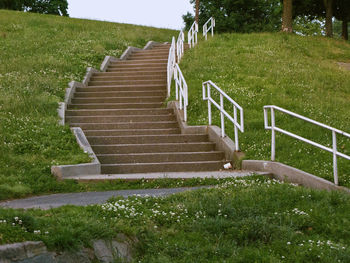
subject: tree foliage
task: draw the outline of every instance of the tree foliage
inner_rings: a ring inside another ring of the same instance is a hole
[[[46,14],[51,14],[55,15],[68,16],[68,4],[67,0],[0,0],[0,9],[6,9],[31,12]]]
[[[221,32],[250,32],[273,31],[279,31],[281,24],[281,10],[282,6],[279,0],[200,0],[199,9],[199,26],[203,25],[211,16],[215,17],[216,21],[216,31]],[[188,13],[182,17],[188,30],[194,20],[192,13]],[[191,4],[195,7],[195,0],[190,0]]]

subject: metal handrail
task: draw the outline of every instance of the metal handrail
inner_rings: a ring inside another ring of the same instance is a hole
[[[185,39],[183,31],[182,30],[179,34],[176,45],[177,61],[177,63],[179,63],[184,53],[184,41]]]
[[[205,38],[206,41],[207,39],[207,34],[210,30],[211,32],[212,38],[214,35],[215,19],[212,17],[204,24],[203,29],[203,35]],[[211,24],[208,28],[208,25],[211,21]]]
[[[179,104],[181,111],[183,108],[184,112],[184,119],[185,123],[187,120],[187,116],[188,96],[188,87],[184,77],[180,68],[178,64],[177,63],[175,64],[174,77],[176,89],[176,100],[179,100]]]
[[[223,91],[214,83],[210,80],[203,83],[202,86],[203,96],[203,100],[208,100],[208,117],[209,125],[213,124],[212,123],[211,104],[215,106],[220,110],[221,120],[221,136],[225,138],[225,125],[224,121],[225,115],[234,125],[235,147],[235,151],[239,151],[238,130],[244,133],[244,123],[243,108]],[[233,105],[233,116],[230,115],[224,108],[224,97]],[[219,92],[220,96],[220,105],[211,97],[211,87],[215,88]],[[237,108],[240,112],[240,124],[237,120]]]
[[[171,85],[174,69],[176,61],[176,54],[175,37],[173,37],[171,46],[169,50],[168,60],[167,67],[167,96],[170,97],[171,89]]]
[[[195,43],[196,45],[198,41],[197,37],[198,29],[198,25],[195,20],[195,22],[192,25],[189,31],[188,32],[188,40],[189,48],[191,48],[195,46]]]
[[[338,179],[337,156],[342,157],[350,161],[350,156],[342,153],[338,152],[337,147],[337,139],[336,135],[339,134],[344,136],[350,138],[350,134],[340,130],[324,124],[316,121],[295,113],[279,107],[274,105],[268,105],[264,107],[264,123],[265,129],[272,131],[271,150],[271,160],[275,162],[275,131],[280,132],[294,138],[302,141],[329,152],[333,153],[333,167],[334,183],[338,186]],[[297,118],[308,122],[318,126],[332,131],[332,148],[322,145],[313,141],[287,131],[276,126],[275,121],[275,110],[279,111]],[[268,109],[272,110],[271,111],[271,126],[269,126],[268,119]]]

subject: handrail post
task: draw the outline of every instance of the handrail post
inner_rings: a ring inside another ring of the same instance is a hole
[[[179,97],[180,108],[182,111],[183,107],[182,104],[183,106],[183,94],[181,94],[182,89],[183,91],[182,86],[182,80],[180,77],[179,82],[180,91],[179,89],[180,96]]]
[[[336,133],[333,129],[332,133],[333,149],[333,166],[334,182],[337,186],[338,184],[338,175],[337,158],[337,144]]]
[[[175,88],[176,100],[180,99],[179,98],[178,89],[179,89],[178,84],[178,71],[177,67],[175,67],[174,74],[175,84]]]
[[[210,84],[208,82],[207,85],[207,89],[208,93],[207,91],[208,95],[207,94],[208,102],[208,119],[209,125],[212,125],[212,116],[211,107],[211,103],[210,98],[211,100]]]
[[[238,134],[238,129],[236,125],[234,123],[235,142],[235,151],[239,151],[239,147]],[[233,105],[234,111],[234,119],[237,124],[237,108],[234,106]]]
[[[213,17],[211,22],[212,24],[211,30],[212,38],[214,36],[214,32],[215,20]]]
[[[271,111],[271,129],[272,133],[271,150],[271,160],[274,161],[275,161],[275,116],[274,109],[272,106]]]
[[[186,83],[184,86],[184,95],[185,93],[184,100],[184,122],[187,122],[187,113],[188,97],[188,91]]]
[[[224,115],[223,111],[224,109],[223,100],[223,96],[221,92],[220,95],[220,107],[221,123],[221,131],[222,129],[221,133],[223,138],[225,137],[225,130]]]

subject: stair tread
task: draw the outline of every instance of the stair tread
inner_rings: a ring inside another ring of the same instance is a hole
[[[207,163],[222,163],[225,161],[219,160],[214,160],[212,161],[205,161],[187,162],[182,162],[184,161],[178,162],[168,162],[150,163],[130,163],[112,164],[100,164],[103,166],[123,166],[146,165],[159,165],[176,164],[190,164]]]
[[[124,146],[122,147],[130,146],[134,147],[136,146],[159,145],[196,145],[201,145],[210,144],[212,145],[216,143],[212,142],[208,141],[209,142],[191,142],[167,143],[149,143],[131,144],[101,144],[93,144],[90,146],[96,147],[96,146],[100,147],[102,146],[107,147]]]
[[[205,152],[164,152],[146,153],[134,153],[116,154],[96,154],[97,157],[101,157],[105,156],[107,157],[120,156],[135,156],[133,155],[139,156],[158,155],[180,155],[182,154],[187,155],[200,154],[204,154],[221,153],[225,153],[221,151],[207,151]]]

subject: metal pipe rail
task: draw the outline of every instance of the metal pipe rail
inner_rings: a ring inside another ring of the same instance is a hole
[[[225,124],[224,120],[225,116],[234,124],[235,147],[235,151],[239,151],[238,129],[239,130],[244,133],[244,115],[243,108],[230,97],[215,84],[210,80],[203,83],[202,86],[203,96],[203,100],[208,100],[208,117],[209,125],[211,125],[212,121],[211,104],[217,107],[216,108],[220,110],[221,122],[221,136],[225,138]],[[224,97],[233,105],[233,116],[230,115],[224,108]],[[220,104],[215,101],[211,96],[211,86],[218,91],[220,95]],[[240,112],[240,122],[237,121],[237,110],[241,111]]]
[[[170,97],[171,87],[171,85],[173,74],[176,61],[176,50],[175,41],[175,37],[173,37],[171,46],[169,50],[168,60],[167,67],[167,97]]]
[[[176,45],[177,62],[178,63],[180,62],[182,57],[184,53],[184,41],[185,39],[183,31],[182,30],[179,34]]]
[[[204,24],[203,29],[203,35],[205,38],[206,41],[207,39],[207,34],[210,30],[211,32],[212,38],[214,35],[215,19],[212,17]],[[211,23],[209,27],[208,26],[209,23]]]
[[[344,136],[350,138],[350,134],[340,130],[324,124],[316,121],[295,113],[279,107],[274,105],[268,105],[264,107],[264,123],[265,129],[272,131],[271,150],[271,160],[275,162],[275,132],[277,131],[299,140],[307,143],[324,150],[333,153],[333,167],[334,183],[338,186],[338,179],[337,156],[342,157],[350,161],[350,156],[342,153],[338,152],[337,147],[337,139],[336,135],[339,134]],[[282,129],[276,126],[275,121],[275,110],[276,110],[289,115],[305,121],[326,129],[332,131],[332,148],[325,146],[305,138]],[[268,115],[268,109],[272,110],[271,111],[271,126],[269,126]]]
[[[174,77],[176,89],[176,100],[179,100],[179,104],[181,111],[183,108],[184,112],[184,119],[185,123],[187,120],[187,116],[188,96],[188,87],[184,77],[180,68],[178,64],[177,63],[175,64]]]
[[[198,41],[197,37],[198,29],[198,25],[195,20],[195,22],[192,25],[189,31],[188,32],[188,40],[189,48],[191,48],[195,46],[195,43],[196,45]]]

